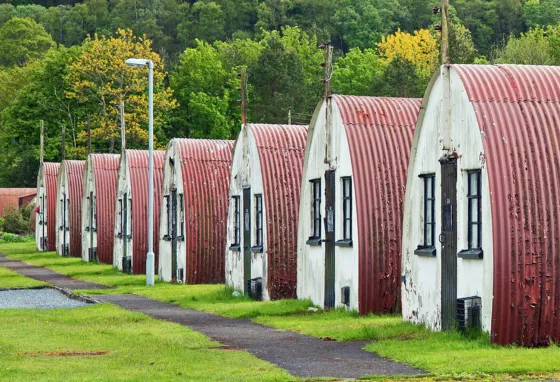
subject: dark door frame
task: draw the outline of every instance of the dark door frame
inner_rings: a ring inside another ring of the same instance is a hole
[[[455,328],[456,324],[457,300],[457,158],[453,157],[444,157],[439,160],[441,164],[441,232],[439,239],[441,246],[441,318],[442,330],[451,330]]]
[[[252,277],[251,272],[251,235],[252,231],[251,222],[251,187],[246,185],[243,189],[243,252],[244,286],[244,294],[249,294],[249,283]]]
[[[171,197],[171,242],[172,246],[171,253],[172,251],[171,268],[171,278],[172,282],[177,282],[178,270],[178,242],[177,207],[177,188],[173,187],[170,191]]]
[[[336,228],[335,212],[336,198],[335,200],[336,174],[335,170],[329,170],[325,172],[325,215],[324,219],[325,235],[324,244],[325,242],[325,293],[324,304],[325,308],[334,308],[335,304],[335,226]]]

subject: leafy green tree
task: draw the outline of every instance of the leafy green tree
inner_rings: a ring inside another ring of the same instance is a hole
[[[533,28],[539,26],[556,25],[560,19],[560,0],[527,0],[523,6],[523,19],[525,23],[529,28]]]
[[[190,7],[188,16],[186,21],[178,26],[178,31],[179,39],[185,44],[196,39],[200,39],[209,43],[225,38],[225,27],[226,17],[224,12],[218,4],[212,1],[197,1]]]
[[[546,29],[538,27],[522,34],[519,38],[511,37],[504,48],[497,51],[495,62],[500,63],[531,65],[556,65],[560,64],[560,32],[558,27],[547,27]]]
[[[478,55],[478,52],[474,45],[470,31],[463,25],[457,21],[450,23],[449,38],[449,51],[450,61],[455,64],[472,64]]]
[[[351,95],[375,95],[375,87],[384,71],[384,68],[379,58],[373,49],[366,49],[363,51],[358,48],[353,48],[345,56],[340,58],[335,62],[333,71],[332,84],[333,91],[337,93]]]
[[[496,0],[456,0],[451,3],[456,10],[458,16],[467,29],[471,31],[473,39],[475,45],[483,54],[487,54],[495,43],[502,40],[503,35],[498,31],[499,17]],[[505,36],[509,36],[508,32]]]
[[[51,37],[42,26],[29,19],[13,18],[0,27],[0,65],[5,67],[18,66],[24,66],[29,62],[40,58],[55,44]]]
[[[387,65],[383,74],[381,84],[380,91],[379,95],[395,97],[417,98],[421,98],[428,84],[429,79],[424,77],[419,71],[417,66],[406,58],[398,56]]]
[[[4,24],[6,22],[13,17],[14,6],[12,4],[8,4],[4,3],[6,4],[0,4],[0,26]]]

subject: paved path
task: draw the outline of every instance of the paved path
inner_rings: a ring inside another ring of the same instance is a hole
[[[346,378],[357,378],[370,375],[412,375],[425,373],[422,371],[381,357],[361,349],[368,343],[364,341],[341,342],[321,340],[310,336],[288,331],[282,331],[254,323],[248,319],[232,319],[212,314],[182,308],[177,305],[160,302],[136,295],[95,295],[96,300],[112,303],[131,311],[143,313],[155,318],[172,322],[191,328],[226,346],[247,351],[290,372],[293,376],[312,378],[323,377]],[[26,276],[68,289],[87,289],[110,288],[106,286],[76,280],[64,275],[43,268],[12,260],[0,256],[0,266],[6,267]]]
[[[70,290],[81,290],[104,289],[111,289],[113,288],[108,286],[74,279],[66,275],[61,274],[48,269],[16,260],[11,260],[3,256],[0,256],[0,266],[5,267],[24,276],[48,283],[56,286]]]

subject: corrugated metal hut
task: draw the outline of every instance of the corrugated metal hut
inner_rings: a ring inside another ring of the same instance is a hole
[[[543,66],[489,65],[453,65],[442,67],[433,80],[425,96],[414,139],[408,176],[403,234],[402,304],[404,320],[423,323],[436,330],[475,325],[490,333],[493,343],[532,345],[560,340],[560,68]]]
[[[37,191],[36,228],[36,246],[39,251],[56,251],[56,212],[57,186],[60,163],[44,162],[39,167],[37,182]]]
[[[229,195],[228,226],[226,253],[226,284],[253,296],[264,300],[296,297],[297,263],[297,236],[292,233],[297,232],[301,178],[308,126],[248,124],[241,129],[235,147],[233,156]]]
[[[57,191],[56,222],[56,248],[57,254],[66,256],[81,257],[82,242],[81,219],[83,187],[84,169],[85,161],[79,160],[63,160],[61,164],[58,178]]]
[[[189,284],[216,283],[224,282],[224,251],[226,244],[226,228],[228,197],[233,141],[196,139],[174,139],[169,142],[165,157],[161,207],[159,258],[159,278],[164,281],[180,282]]]
[[[125,150],[120,159],[115,210],[113,262],[113,266],[122,271],[138,274],[146,274],[146,260],[148,243],[147,220],[148,190],[148,160],[149,152],[145,150]],[[163,167],[165,155],[165,151],[154,151],[153,155],[154,161],[154,230],[152,234],[154,238],[154,251],[157,261],[159,242],[158,237],[160,216],[161,192],[163,177]]]
[[[82,260],[87,261],[97,261],[108,264],[113,264],[114,222],[118,170],[120,155],[116,154],[90,154],[87,159],[84,170],[81,223],[82,227]]]
[[[298,233],[298,277],[297,292],[298,298],[310,298],[314,303],[328,308],[343,306],[363,314],[400,311],[400,254],[402,206],[411,141],[420,106],[420,99],[363,97],[335,95],[319,105],[310,125],[304,163]]]
[[[16,209],[26,204],[30,201],[36,196],[37,190],[36,188],[0,188],[0,217],[4,217],[6,209],[14,208]]]

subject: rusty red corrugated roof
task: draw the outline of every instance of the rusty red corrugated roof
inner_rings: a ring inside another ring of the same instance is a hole
[[[113,264],[114,224],[115,204],[117,184],[118,170],[120,155],[116,154],[90,154],[90,160],[93,167],[93,173],[95,178],[96,202],[96,206],[97,250],[97,255],[100,262],[108,264]]]
[[[179,149],[181,164],[185,203],[185,222],[187,234],[186,241],[186,259],[185,282],[190,284],[213,283],[222,283],[225,279],[224,263],[225,263],[226,230],[229,186],[232,157],[233,141],[200,139],[173,139]]]
[[[47,251],[56,251],[56,211],[57,191],[58,175],[60,167],[60,163],[48,162],[43,162],[38,174],[43,176],[44,188],[45,188],[47,208]]]
[[[26,196],[31,195],[36,195],[38,189],[34,188],[0,188],[0,217],[3,217],[5,214],[5,208],[19,208],[19,199]]]
[[[132,224],[133,256],[132,270],[134,274],[145,274],[146,270],[147,242],[148,238],[147,225],[148,183],[148,156],[149,152],[146,150],[126,150],[127,161],[126,162],[129,168],[129,172],[132,197]],[[163,177],[163,170],[165,158],[165,151],[156,150],[153,154],[154,162],[154,229],[153,233],[155,260],[155,269],[157,269],[157,264],[159,249],[159,229],[160,219],[161,197]]]
[[[297,233],[303,162],[304,160],[308,126],[250,124],[246,127],[251,130],[254,135],[259,156],[263,182],[264,208],[266,212],[267,252],[268,260],[268,286],[270,299],[287,298],[295,298],[297,283],[297,237]]]
[[[66,187],[67,197],[69,200],[69,204],[68,208],[69,212],[69,220],[70,252],[70,256],[77,257],[82,257],[82,244],[81,219],[83,187],[83,182],[85,161],[81,160],[65,160],[62,162],[63,170],[60,172],[64,171],[66,175]],[[58,227],[63,224],[57,224]]]
[[[334,95],[333,100],[339,108],[349,144],[352,167],[358,225],[359,249],[359,311],[363,314],[372,312],[379,313],[400,311],[401,241],[403,207],[409,159],[413,135],[422,99],[349,96]]]
[[[484,145],[488,175],[492,210],[494,269],[494,292],[492,326],[492,340],[503,345],[515,342],[525,345],[539,344],[552,340],[556,342],[560,341],[560,83],[560,68],[547,66],[494,65],[490,66],[456,65],[455,68],[464,84],[476,114]]]

